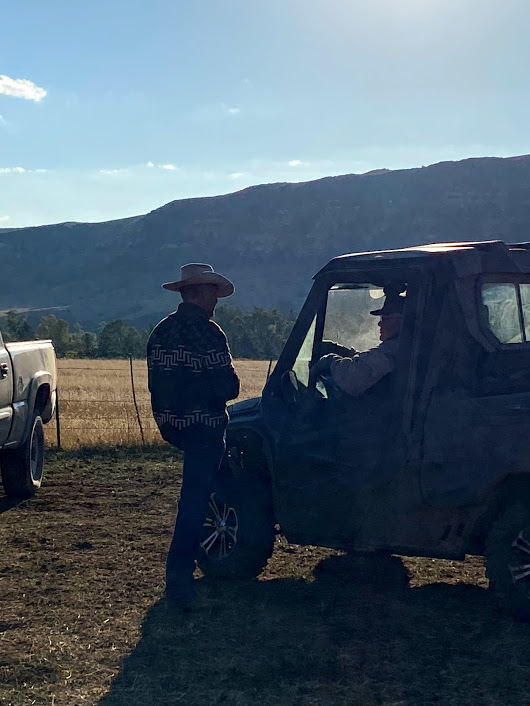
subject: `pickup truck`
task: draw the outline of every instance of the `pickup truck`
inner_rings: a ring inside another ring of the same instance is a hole
[[[3,487],[7,496],[17,498],[30,498],[41,485],[44,457],[44,424],[48,423],[54,415],[56,400],[56,365],[55,354],[52,342],[48,340],[25,342],[4,343],[0,332],[0,467]]]

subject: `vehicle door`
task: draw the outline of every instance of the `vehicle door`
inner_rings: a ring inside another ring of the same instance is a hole
[[[332,343],[365,351],[379,343],[378,316],[370,316],[370,311],[379,308],[384,300],[382,289],[368,282],[326,283],[317,282],[314,287],[263,395],[263,413],[266,424],[275,434],[274,482],[278,519],[283,531],[291,541],[337,544],[349,541],[357,531],[361,516],[355,507],[361,500],[360,489],[371,483],[370,475],[379,459],[382,447],[379,439],[385,426],[381,421],[381,409],[375,389],[357,398],[342,393],[326,378],[313,382],[309,366],[322,355],[333,350]]]
[[[8,353],[4,345],[0,333],[0,447],[5,443],[8,437],[10,430],[12,418],[12,405],[13,383],[10,358]]]
[[[473,281],[457,282],[453,290],[448,291],[434,347],[436,352],[431,363],[424,393],[425,421],[423,429],[421,487],[426,502],[435,506],[458,506],[475,502],[493,482],[510,473],[529,472],[530,436],[528,432],[530,417],[530,276],[524,273],[484,274]]]

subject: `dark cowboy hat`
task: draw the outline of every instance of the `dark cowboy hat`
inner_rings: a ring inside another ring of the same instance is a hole
[[[370,310],[370,314],[377,316],[396,315],[402,315],[405,301],[405,297],[393,294],[395,295],[389,295],[387,296],[383,305],[381,308],[371,311]]]

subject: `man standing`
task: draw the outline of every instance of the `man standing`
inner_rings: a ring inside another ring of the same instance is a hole
[[[228,419],[225,403],[239,395],[239,379],[235,372],[225,334],[217,324],[211,321],[218,298],[230,296],[234,290],[233,284],[207,264],[189,264],[182,267],[180,280],[161,285],[166,289],[179,292],[183,300],[176,311],[161,321],[152,332],[147,345],[147,357],[152,408],[154,417],[164,439],[184,452],[183,478],[178,514],[166,566],[166,599],[173,604],[185,608],[195,597],[193,574],[203,525],[207,514],[210,493],[225,451],[225,430]]]

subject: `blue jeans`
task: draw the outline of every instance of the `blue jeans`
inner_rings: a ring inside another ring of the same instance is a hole
[[[199,549],[203,525],[207,515],[210,496],[213,490],[215,477],[221,464],[226,448],[224,429],[215,430],[207,427],[195,425],[179,433],[177,446],[184,451],[183,478],[177,518],[173,536],[167,558],[166,569],[166,592],[179,596],[192,592],[195,562]]]

